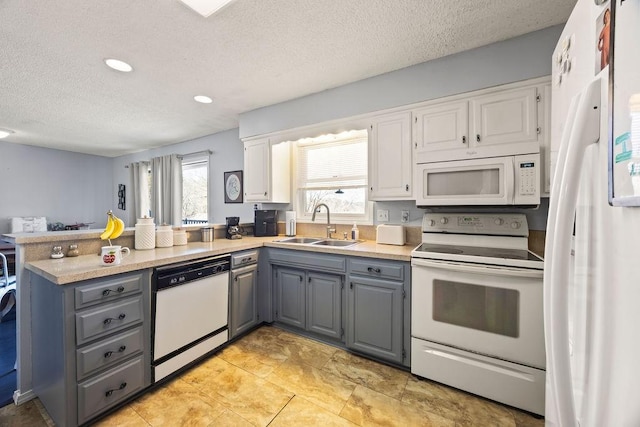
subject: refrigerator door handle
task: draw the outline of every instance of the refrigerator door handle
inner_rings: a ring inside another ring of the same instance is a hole
[[[568,118],[562,137],[558,166],[554,178],[548,223],[546,253],[551,255],[545,260],[544,285],[544,305],[545,335],[547,355],[547,367],[551,373],[550,390],[555,398],[555,406],[559,423],[563,426],[575,425],[576,421],[572,383],[569,343],[568,285],[570,273],[571,240],[581,171],[584,155],[588,146],[599,141],[600,127],[601,80],[598,78],[590,83],[581,95],[572,101]]]

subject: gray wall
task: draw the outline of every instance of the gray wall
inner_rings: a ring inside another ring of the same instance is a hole
[[[133,162],[152,159],[150,158],[173,153],[184,155],[209,149],[213,152],[210,157],[209,196],[209,222],[217,224],[225,223],[225,216],[239,216],[242,222],[253,222],[253,209],[251,204],[224,204],[223,182],[224,172],[229,171],[242,170],[244,166],[244,160],[243,145],[238,136],[238,128],[189,141],[142,152],[113,159],[113,188],[118,189],[118,184],[126,184],[127,207],[132,205],[132,192],[130,172],[125,166]],[[136,221],[135,215],[132,209],[128,207],[126,211],[114,210],[118,216],[125,220],[126,226],[134,226]],[[113,196],[113,206],[117,208],[117,189]]]
[[[110,207],[113,191],[111,187],[112,179],[112,162],[110,158],[30,146],[0,142],[0,176],[2,200],[0,204],[0,234],[10,232],[8,217],[23,216],[46,216],[48,222],[61,222],[65,224],[95,222],[91,228],[103,228],[106,222],[106,213]]]
[[[552,53],[559,38],[563,26],[557,26],[508,40],[413,66],[286,102],[254,110],[240,115],[239,121],[241,138],[333,120],[390,108],[527,79],[550,75]]]

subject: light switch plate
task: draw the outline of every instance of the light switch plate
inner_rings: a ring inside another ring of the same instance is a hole
[[[389,221],[389,211],[387,210],[383,210],[379,209],[378,211],[377,209],[377,220],[380,221]]]

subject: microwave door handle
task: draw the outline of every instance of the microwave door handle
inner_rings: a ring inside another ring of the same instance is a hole
[[[515,202],[515,157],[508,157],[505,163],[505,171],[506,189],[505,200],[507,204],[514,204]]]
[[[443,261],[430,260],[414,258],[411,262],[412,266],[416,267],[439,268],[437,269],[449,270],[457,272],[480,274],[496,276],[502,276],[539,279],[543,277],[543,270],[527,269],[520,269],[505,267],[499,267],[481,266],[469,264]]]
[[[570,116],[575,114],[574,121],[565,123],[562,144],[567,144],[566,150],[561,150],[558,166],[554,179],[549,212],[547,236],[553,236],[546,246],[548,256],[545,263],[544,282],[544,310],[545,340],[547,352],[547,365],[551,373],[549,386],[556,400],[557,419],[560,425],[574,425],[576,418],[572,384],[569,342],[568,286],[570,274],[571,239],[583,159],[587,147],[598,142],[600,135],[601,82],[599,78],[589,84],[577,102],[577,107],[572,102]],[[566,127],[570,125],[570,133]]]

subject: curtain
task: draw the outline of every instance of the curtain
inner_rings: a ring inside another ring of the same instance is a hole
[[[131,177],[133,200],[133,206],[132,210],[135,216],[133,220],[135,224],[137,218],[141,218],[150,215],[149,178],[149,161],[131,163],[129,166]]]
[[[166,225],[180,226],[182,223],[182,162],[178,155],[174,154],[153,158],[151,161],[152,179],[151,192],[151,210],[157,225],[168,224]]]

